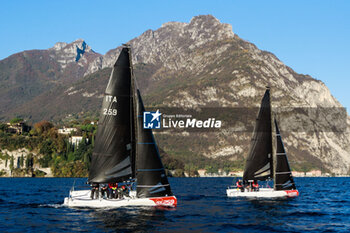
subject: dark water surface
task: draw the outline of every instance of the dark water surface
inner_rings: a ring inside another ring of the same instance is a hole
[[[75,179],[77,185],[85,183],[86,179],[61,178],[0,178],[0,232],[70,232],[74,231],[97,232],[350,232],[350,178],[296,178],[296,183],[301,195],[294,199],[278,200],[251,200],[226,197],[225,188],[232,183],[232,178],[169,178],[172,188],[178,199],[178,206],[174,209],[165,209],[152,207],[144,208],[123,208],[111,210],[73,209],[61,206]]]

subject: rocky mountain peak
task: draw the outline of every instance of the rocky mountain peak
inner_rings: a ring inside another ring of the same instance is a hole
[[[234,35],[232,28],[233,27],[229,24],[221,23],[218,19],[211,15],[200,15],[192,18],[188,26],[191,28],[194,28],[199,29],[207,34],[216,34],[218,37],[218,39],[223,39],[223,37],[233,37]]]
[[[66,46],[67,46],[67,43],[65,42],[58,42],[51,48],[48,49],[51,50],[60,50]]]
[[[200,15],[192,18],[189,23],[179,22],[172,22],[164,23],[158,30],[147,30],[140,36],[128,42],[133,47],[133,61],[135,64],[140,63],[156,64],[162,63],[165,67],[176,70],[184,68],[182,66],[174,66],[174,60],[181,59],[175,63],[183,64],[185,58],[185,54],[192,50],[197,48],[209,42],[220,41],[226,39],[234,38],[234,34],[232,30],[232,26],[228,24],[222,23],[212,15]],[[120,48],[110,50],[105,56],[99,57],[89,65],[89,67],[85,75],[90,74],[106,67],[112,67],[120,51]],[[169,61],[172,61],[170,65]]]
[[[85,42],[86,41],[82,39],[78,39],[70,43],[62,42],[58,42],[51,48],[48,49],[50,50],[54,50],[58,51],[69,52],[70,50],[74,50],[77,46],[80,50],[81,49],[85,48],[85,52],[89,52],[92,51],[91,47]]]
[[[78,39],[70,43],[62,42],[60,42],[56,43],[53,47],[48,50],[51,51],[51,58],[56,59],[61,66],[61,70],[66,68],[68,64],[73,63],[78,63],[78,65],[83,66],[87,65],[89,62],[87,57],[93,55],[94,59],[100,55],[94,52],[88,44],[82,39]]]

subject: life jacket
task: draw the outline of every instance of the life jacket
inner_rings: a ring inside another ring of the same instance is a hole
[[[118,184],[114,183],[116,184],[112,183],[110,183],[108,184],[109,188],[113,189],[111,190],[116,190],[118,188]]]
[[[253,183],[253,185],[251,185],[255,188],[259,188],[257,187],[259,186],[258,183]]]

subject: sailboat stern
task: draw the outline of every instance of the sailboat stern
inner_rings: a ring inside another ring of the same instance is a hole
[[[285,191],[287,195],[287,197],[295,197],[299,196],[299,194],[298,190],[285,190]]]
[[[155,206],[170,207],[176,207],[177,205],[177,198],[174,196],[169,196],[165,197],[160,197],[150,198],[150,200],[151,200],[157,205]]]

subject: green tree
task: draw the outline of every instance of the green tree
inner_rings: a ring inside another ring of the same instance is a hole
[[[218,167],[216,166],[208,165],[204,168],[206,169],[206,173],[209,174],[214,174],[218,173]]]
[[[5,160],[6,158],[5,163],[5,167],[7,167],[8,163],[9,156],[6,152],[5,155]]]
[[[26,158],[26,168],[28,169],[32,167],[33,165],[33,154],[31,153],[27,155]]]
[[[67,161],[74,161],[75,159],[75,157],[74,152],[69,152],[67,156]]]
[[[5,132],[7,131],[8,127],[6,124],[0,123],[0,131]]]
[[[24,158],[23,153],[20,158],[20,167],[23,168],[24,166]]]
[[[41,166],[47,168],[45,167],[49,167],[52,159],[52,156],[49,154],[44,155],[41,159],[40,157],[39,162]]]
[[[191,163],[190,164],[186,164],[185,167],[185,172],[187,172],[190,177],[196,176],[200,175],[198,173],[198,167]]]
[[[12,124],[14,124],[22,122],[24,120],[21,118],[16,117],[10,120],[11,125]]]
[[[53,143],[51,139],[46,139],[48,140],[45,140],[41,146],[40,151],[40,153],[45,155],[52,154],[53,152],[53,145],[52,145]]]
[[[44,120],[44,121],[39,122],[35,124],[34,125],[35,132],[39,135],[40,135],[48,131],[55,126],[53,124],[49,122]]]
[[[14,158],[15,157],[11,156],[10,163],[10,170],[12,171],[14,167]]]

